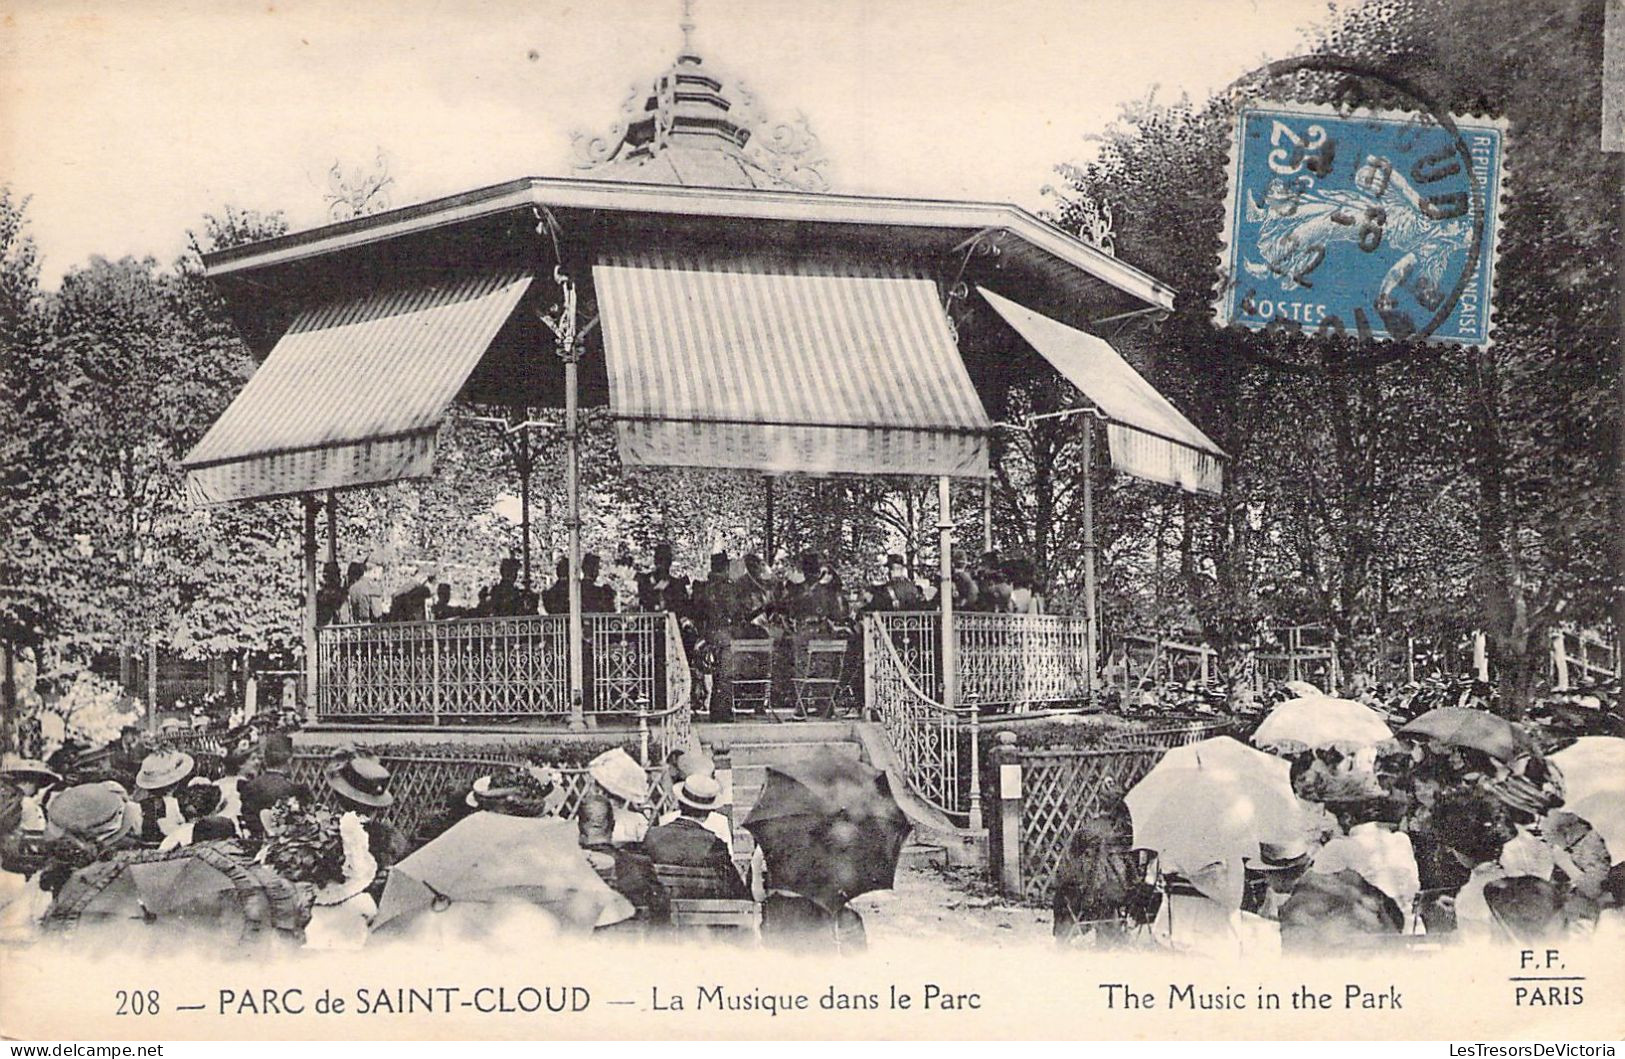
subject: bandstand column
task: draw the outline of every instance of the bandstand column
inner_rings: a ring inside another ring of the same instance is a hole
[[[946,710],[955,711],[958,705],[958,673],[953,602],[953,523],[951,507],[951,479],[947,476],[938,476],[939,593],[942,670],[942,705]],[[969,715],[970,741],[969,825],[973,830],[982,827],[979,773],[979,730],[977,713],[973,710]]]
[[[333,489],[328,489],[325,504],[327,541],[326,563],[337,564],[336,495]]]
[[[583,622],[580,576],[580,530],[578,368],[577,358],[573,351],[565,360],[567,469],[569,612],[569,658],[571,707],[570,728],[585,729],[584,706]]]
[[[1096,568],[1096,552],[1093,509],[1093,449],[1094,415],[1085,415],[1082,433],[1082,460],[1083,470],[1082,493],[1083,524],[1082,547],[1084,562],[1084,600],[1087,619],[1087,632],[1085,656],[1087,679],[1087,702],[1093,707],[1097,696],[1098,626]]]
[[[992,479],[991,474],[982,480],[982,551],[984,555],[993,550],[992,499]]]
[[[315,712],[317,689],[317,513],[320,504],[311,494],[302,497],[304,538],[303,561],[303,577],[305,593],[305,609],[303,634],[307,717]]]

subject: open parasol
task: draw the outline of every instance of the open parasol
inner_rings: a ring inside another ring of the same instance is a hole
[[[1625,739],[1605,736],[1586,736],[1578,739],[1571,745],[1551,755],[1548,760],[1562,775],[1566,802],[1577,802],[1594,794],[1609,793],[1625,794]]]
[[[1565,810],[1586,821],[1607,846],[1610,864],[1615,865],[1625,862],[1625,791],[1598,791],[1564,805]]]
[[[1346,868],[1334,873],[1311,871],[1301,879],[1281,909],[1280,918],[1283,949],[1311,949],[1343,946],[1373,935],[1398,935],[1404,930],[1404,912],[1391,897],[1352,869]]]
[[[1483,710],[1461,707],[1441,707],[1423,714],[1399,729],[1397,735],[1432,739],[1445,744],[1478,750],[1498,760],[1510,762],[1517,757],[1535,752],[1534,743],[1526,731],[1506,719]]]
[[[893,887],[897,861],[911,825],[891,792],[886,774],[860,761],[825,751],[809,761],[767,768],[767,781],[745,825],[762,848],[772,886],[798,892],[832,913],[857,894]]]
[[[1164,869],[1192,873],[1214,862],[1235,857],[1258,857],[1260,841],[1285,841],[1302,832],[1302,810],[1289,785],[1283,786],[1272,771],[1225,766],[1157,767],[1123,797],[1132,817],[1135,847],[1156,851]]]
[[[1300,743],[1313,749],[1341,743],[1368,747],[1390,739],[1392,734],[1381,714],[1364,703],[1322,695],[1315,695],[1289,700],[1275,707],[1253,734],[1252,743],[1261,746],[1277,746],[1289,743]]]
[[[294,887],[266,867],[245,862],[230,843],[194,845],[171,851],[132,851],[77,871],[61,889],[46,916],[45,927],[52,932],[93,931],[101,947],[122,949],[171,946],[182,936],[193,936],[205,944],[242,944],[255,934],[282,932],[291,938],[300,925],[299,900]]]
[[[635,913],[628,901],[605,884],[581,851],[575,824],[555,817],[519,817],[479,811],[465,818],[394,866],[389,874],[373,929],[429,911],[438,913],[457,905],[535,905],[547,911],[565,928],[588,930],[629,918]]]

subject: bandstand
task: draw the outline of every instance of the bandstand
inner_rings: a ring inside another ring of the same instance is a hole
[[[691,739],[690,664],[670,614],[584,614],[580,594],[579,409],[607,406],[624,466],[741,468],[767,475],[885,475],[935,478],[940,506],[940,612],[869,616],[862,631],[865,697],[861,721],[883,740],[913,794],[951,819],[979,825],[977,725],[987,714],[1077,703],[1091,696],[1097,665],[1093,617],[952,613],[950,500],[955,481],[986,494],[990,444],[1012,385],[1039,372],[1057,371],[1085,396],[1080,412],[1100,421],[1114,468],[1197,492],[1219,491],[1223,453],[1092,331],[1103,321],[1172,309],[1173,290],[1106,251],[1010,205],[829,193],[809,131],[762,120],[753,98],[710,69],[687,43],[606,137],[580,140],[581,176],[527,178],[207,255],[204,264],[262,365],[186,460],[191,496],[204,504],[304,498],[308,722],[315,728],[479,734],[522,726],[638,731],[649,755]],[[427,476],[434,465],[437,435],[456,400],[508,406],[521,434],[537,408],[564,409],[571,593],[569,614],[316,627],[319,516],[331,518],[345,491]],[[1086,538],[1088,611],[1093,611],[1093,540]]]

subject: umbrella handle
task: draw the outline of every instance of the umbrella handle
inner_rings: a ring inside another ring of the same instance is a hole
[[[430,906],[430,910],[437,913],[446,911],[452,904],[452,899],[447,895],[442,893],[426,882],[419,881],[433,895]]]

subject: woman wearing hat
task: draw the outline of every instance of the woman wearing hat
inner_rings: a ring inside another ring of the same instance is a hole
[[[52,787],[61,782],[62,776],[42,762],[23,758],[15,754],[6,754],[0,767],[0,777],[18,796],[19,828],[25,832],[39,833],[45,830],[45,818],[44,803]]]
[[[175,794],[194,774],[195,762],[190,755],[175,749],[164,748],[153,751],[144,758],[135,782],[141,802],[142,820],[139,837],[142,842],[156,845],[186,822]]]
[[[368,838],[368,854],[376,862],[375,867],[389,868],[408,851],[409,844],[404,834],[380,816],[380,811],[393,805],[395,800],[389,789],[391,773],[370,751],[345,748],[337,752],[324,769],[324,777],[342,812],[341,825],[352,817]]]
[[[135,833],[142,820],[141,808],[128,800],[122,787],[112,782],[71,786],[52,799],[47,809],[47,823],[60,836],[48,845],[50,864],[41,872],[40,885],[53,896],[76,870],[126,849],[139,848]]]
[[[368,891],[377,879],[378,866],[369,849],[369,839],[359,813],[347,812],[336,818],[329,810],[304,808],[295,798],[281,800],[268,814],[268,840],[262,855],[266,863],[285,878],[313,890],[310,917],[303,930],[306,949],[353,951],[365,946],[371,921],[377,914],[376,900]]]
[[[642,767],[623,749],[618,747],[598,755],[589,763],[588,772],[600,792],[612,805],[614,817],[613,844],[643,842],[649,829],[649,820],[643,809],[648,801],[648,778]]]
[[[190,845],[201,840],[197,836],[198,824],[211,817],[224,822],[228,830],[226,837],[236,836],[236,827],[228,818],[221,816],[225,803],[224,792],[212,781],[199,777],[194,777],[178,791],[176,797],[185,822],[167,835],[157,848],[162,852]],[[218,824],[205,829],[205,834],[218,834]]]
[[[467,798],[467,805],[475,810],[510,816],[536,818],[557,815],[565,796],[562,786],[562,777],[555,768],[537,766],[512,766],[475,779]]]

